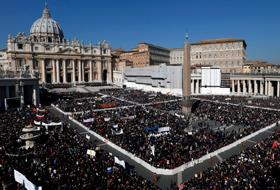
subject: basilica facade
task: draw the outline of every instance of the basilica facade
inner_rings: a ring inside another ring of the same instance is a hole
[[[110,45],[105,41],[96,45],[87,44],[87,45],[76,40],[70,41],[65,39],[63,31],[58,22],[52,19],[50,12],[46,6],[43,12],[42,17],[34,22],[30,30],[30,35],[26,36],[23,32],[14,37],[10,36],[8,38],[6,55],[8,67],[14,70],[18,71],[22,70],[29,71],[37,75],[41,84],[63,84],[70,83],[75,84],[99,82],[112,82],[112,73],[111,50]]]

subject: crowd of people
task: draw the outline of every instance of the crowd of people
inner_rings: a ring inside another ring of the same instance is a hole
[[[256,97],[238,96],[217,96],[205,95],[201,95],[199,96],[194,96],[197,98],[205,99],[213,101],[226,102],[224,103],[240,104],[250,106],[254,106],[258,107],[267,108],[280,109],[280,98],[278,97]]]
[[[139,106],[103,112],[92,112],[85,114],[76,115],[77,119],[82,122],[87,120],[92,122],[83,122],[86,126],[125,149],[153,165],[160,168],[166,168],[170,169],[181,165],[193,159],[195,159],[235,141],[259,129],[267,126],[277,121],[280,117],[280,112],[268,110],[249,108],[231,105],[226,105],[213,102],[206,102],[202,101],[197,103],[191,117],[201,121],[206,121],[210,120],[217,121],[224,125],[235,125],[242,126],[237,130],[228,131],[224,130],[213,130],[213,126],[209,126],[207,122],[202,122],[189,133],[188,130],[190,118],[185,118],[178,114],[172,114],[156,109],[150,109],[144,106]],[[180,105],[180,103],[172,102],[170,104],[174,103]]]
[[[159,92],[157,93],[147,92],[139,90],[132,89],[126,88],[128,89],[102,89],[101,92],[108,95],[124,99],[130,101],[135,102],[141,104],[153,103],[167,101],[179,99],[181,98],[171,95],[166,95]]]
[[[239,154],[228,159],[223,161],[222,163],[218,164],[204,172],[197,174],[191,179],[186,181],[180,185],[179,184],[179,189],[188,190],[195,190],[199,189],[204,190],[208,189],[219,190],[251,189],[258,190],[262,190],[267,189],[274,190],[279,189],[280,185],[280,149],[279,145],[280,137],[279,127],[275,132],[270,138],[266,139],[255,145],[243,151]]]
[[[40,186],[44,189],[73,189],[159,189],[154,184],[139,176],[135,172],[133,168],[128,165],[124,168],[114,162],[114,157],[108,153],[101,150],[94,144],[76,131],[68,125],[64,125],[47,131],[43,126],[39,126],[42,134],[40,140],[36,140],[34,148],[24,149],[20,148],[25,144],[19,137],[22,133],[22,128],[41,118],[56,120],[45,110],[40,110],[40,113],[34,109],[27,108],[22,110],[3,112],[0,113],[0,180],[2,189],[22,189],[21,185],[14,180],[14,169],[25,175],[28,180],[38,187]],[[86,154],[88,150],[96,151],[94,156]],[[43,117],[42,112],[45,113]]]
[[[119,100],[107,95],[101,95],[97,93],[83,93],[73,92],[70,94],[64,95],[59,98],[54,104],[61,109],[66,112],[85,112],[91,110],[102,109],[119,107],[132,105],[131,104],[125,101],[123,101]]]

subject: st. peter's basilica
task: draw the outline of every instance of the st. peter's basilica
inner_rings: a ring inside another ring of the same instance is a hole
[[[76,40],[70,41],[65,39],[63,31],[60,25],[56,21],[52,19],[50,12],[46,6],[43,11],[42,17],[34,22],[30,30],[30,35],[26,36],[23,32],[14,37],[10,36],[8,37],[6,54],[8,67],[14,70],[21,71],[19,70],[29,71],[38,74],[40,83],[51,84],[71,83],[75,84],[91,82],[112,82],[112,73],[111,50],[110,45],[106,42],[99,43],[98,45],[84,44]]]

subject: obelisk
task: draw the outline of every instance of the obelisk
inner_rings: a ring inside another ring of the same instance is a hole
[[[183,62],[182,85],[182,93],[183,97],[182,106],[182,113],[186,115],[190,114],[191,112],[192,107],[191,96],[191,70],[190,51],[190,44],[188,39],[188,35],[187,33],[185,37],[184,50],[184,58]]]

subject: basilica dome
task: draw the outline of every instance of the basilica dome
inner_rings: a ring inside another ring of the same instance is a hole
[[[56,21],[51,18],[51,15],[47,7],[45,7],[45,8],[43,11],[42,17],[36,20],[33,24],[30,30],[30,36],[37,41],[41,41],[45,39],[45,37],[48,42],[57,41],[62,41],[64,37],[63,31],[62,30],[60,26]]]

